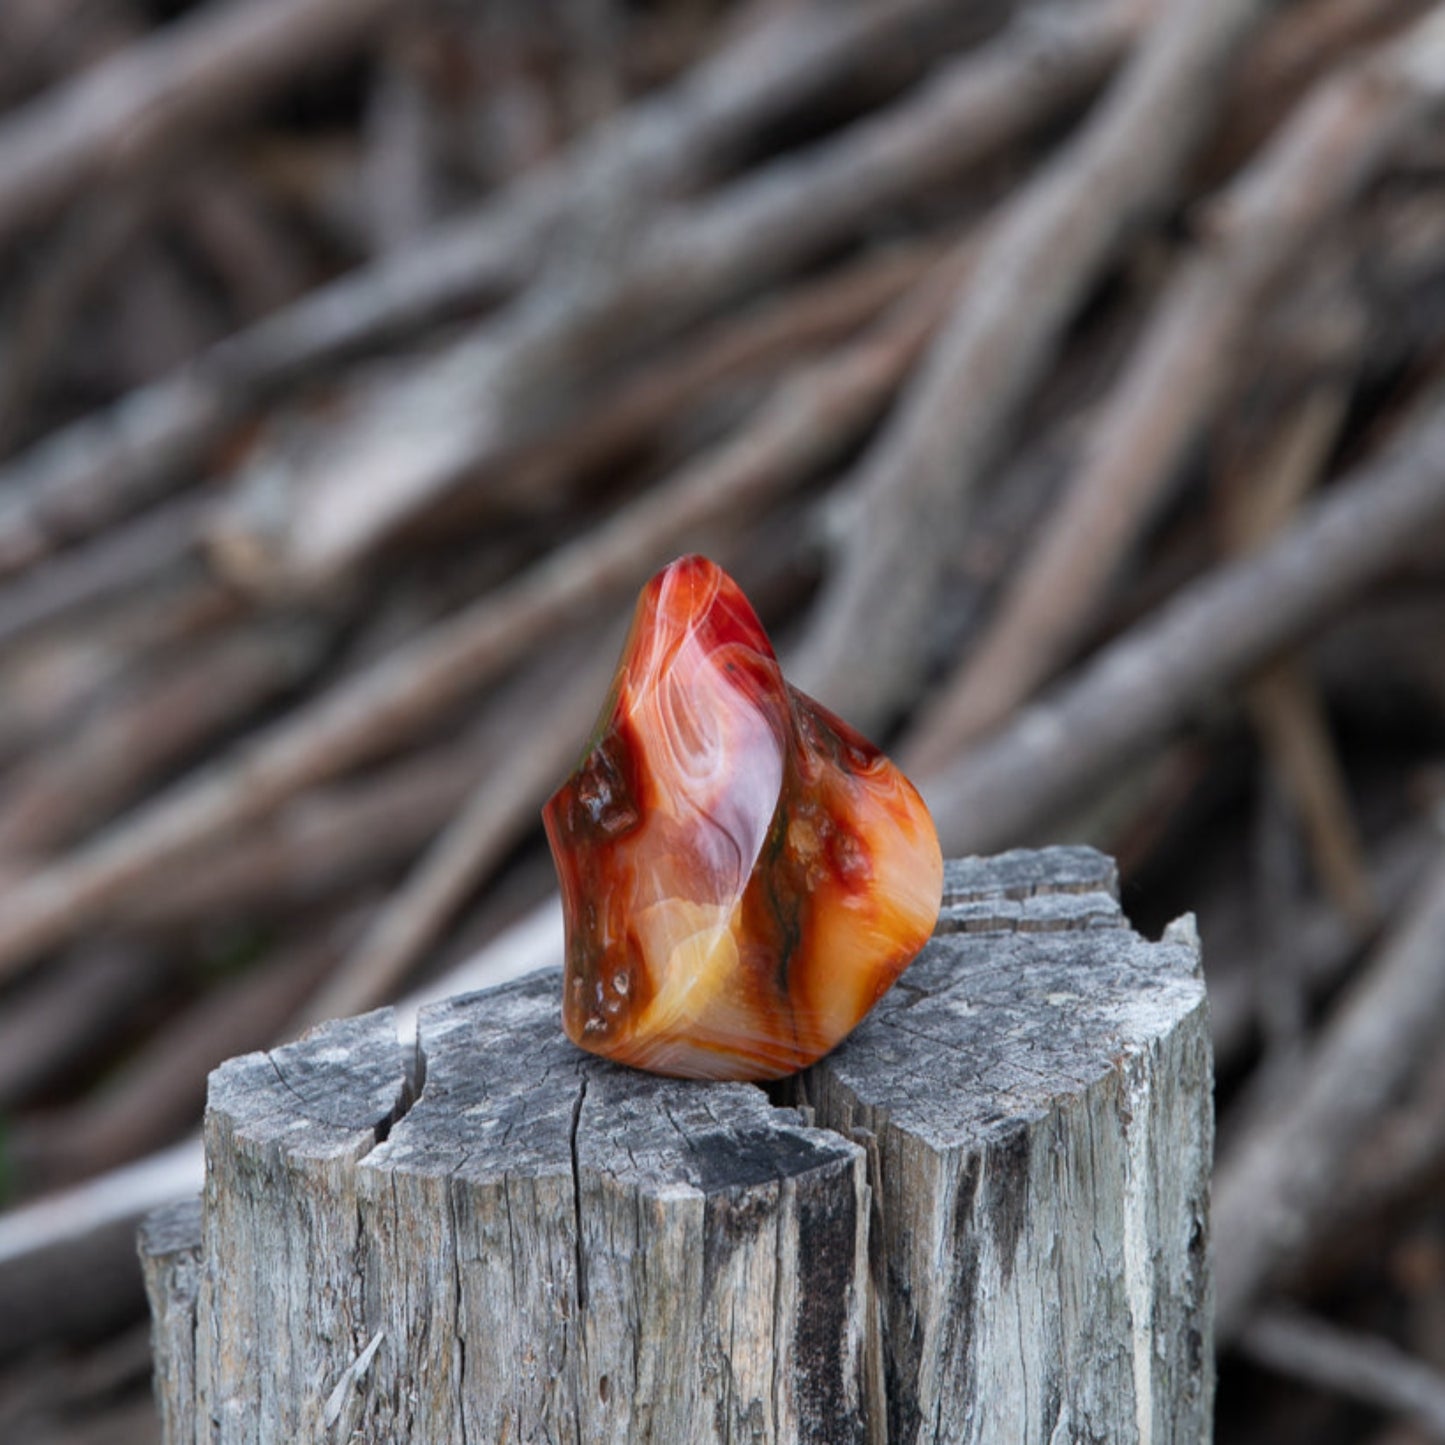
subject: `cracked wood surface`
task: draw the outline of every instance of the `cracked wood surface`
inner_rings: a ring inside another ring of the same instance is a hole
[[[897,987],[845,1045],[783,1089],[657,1079],[579,1054],[559,1030],[557,974],[548,972],[425,1011],[414,1054],[398,1045],[389,1011],[327,1025],[287,1048],[230,1061],[211,1080],[204,1207],[162,1213],[142,1233],[167,1441],[922,1441],[1207,1440],[1213,1390],[1208,1344],[1207,1185],[1212,1126],[1206,1019],[1196,940],[1186,925],[1150,945],[1123,922],[1109,860],[1081,848],[949,863],[939,932]]]

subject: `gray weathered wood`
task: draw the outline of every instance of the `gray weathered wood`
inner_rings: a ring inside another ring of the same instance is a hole
[[[423,1013],[414,1057],[397,1045],[387,1012],[329,1025],[286,1049],[232,1061],[212,1079],[202,1243],[194,1216],[152,1223],[144,1240],[168,1441],[894,1441],[1206,1441],[1213,1376],[1208,1347],[1207,1186],[1212,1124],[1204,995],[1191,928],[1149,945],[1122,922],[1111,864],[1085,849],[949,863],[940,932],[872,1017],[835,1053],[783,1089],[659,1080],[580,1055],[560,1035],[555,972],[449,1002]]]
[[[156,1210],[142,1223],[139,1248],[152,1322],[153,1357],[167,1367],[156,1372],[156,1394],[164,1441],[190,1441],[196,1438],[195,1328],[201,1257],[201,1201],[193,1198]]]
[[[890,1442],[1204,1441],[1210,1437],[1213,1384],[1209,1345],[1208,1186],[1212,1147],[1211,1074],[1205,1001],[1193,924],[1176,925],[1162,944],[1149,944],[1130,931],[1118,908],[1113,867],[1089,849],[1054,850],[948,864],[939,933],[894,990],[845,1044],[798,1081],[818,1123],[867,1142],[874,1190],[872,1247],[882,1303]]]

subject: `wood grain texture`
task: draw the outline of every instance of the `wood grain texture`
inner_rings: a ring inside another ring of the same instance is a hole
[[[201,1262],[201,1200],[192,1198],[157,1210],[144,1221],[140,1232],[139,1249],[152,1323],[152,1348],[155,1359],[168,1367],[156,1372],[155,1381],[158,1412],[165,1442],[196,1439],[196,1407],[195,1348],[196,1308]]]
[[[1209,1437],[1213,1371],[1208,1348],[1207,1184],[1212,1132],[1207,1024],[1196,941],[1187,925],[1149,945],[1122,922],[1109,860],[1082,848],[949,863],[939,933],[879,1009],[843,1047],[783,1089],[661,1080],[578,1053],[560,1034],[556,973],[547,972],[425,1011],[414,1056],[398,1047],[388,1012],[328,1025],[288,1048],[231,1061],[212,1077],[204,1215],[152,1222],[142,1244],[157,1322],[158,1382],[172,1442],[294,1439],[392,1441],[1201,1441]],[[196,1281],[195,1331],[186,1328],[187,1262]]]
[[[1119,909],[1112,865],[1088,849],[1055,849],[948,864],[939,932],[893,991],[845,1044],[798,1080],[818,1123],[867,1142],[872,1169],[874,1278],[882,1304],[890,1442],[1204,1441],[1210,1438],[1213,1384],[1209,1345],[1208,1182],[1212,1150],[1211,1073],[1205,998],[1192,923],[1177,925],[1160,945],[1131,932]]]

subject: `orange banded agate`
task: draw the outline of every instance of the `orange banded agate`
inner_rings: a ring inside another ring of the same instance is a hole
[[[882,753],[841,720],[786,682],[765,632],[738,585],[712,561],[692,555],[665,567],[643,589],[615,679],[581,763],[544,807],[544,821],[561,884],[567,937],[562,1021],[569,1037],[584,1049],[628,1065],[673,1076],[742,1080],[775,1079],[805,1067],[842,1041],[887,991],[932,933],[942,898],[942,859],[933,821],[914,787]]]

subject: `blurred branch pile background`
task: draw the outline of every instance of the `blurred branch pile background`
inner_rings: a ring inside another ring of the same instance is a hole
[[[1082,839],[1119,855],[1128,911],[1149,930],[1193,908],[1206,943],[1221,1087],[1216,1232],[1222,1441],[1445,1441],[1445,6],[1407,0],[203,0],[3,0],[0,43],[0,1205],[0,1439],[66,1443],[156,1440],[131,1229],[146,1200],[195,1185],[194,1131],[212,1066],[340,1013],[532,962],[553,924],[537,808],[571,763],[606,685],[635,589],[673,555],[703,549],[734,571],[775,633],[792,677],[894,750],[924,788],[949,853]]]

